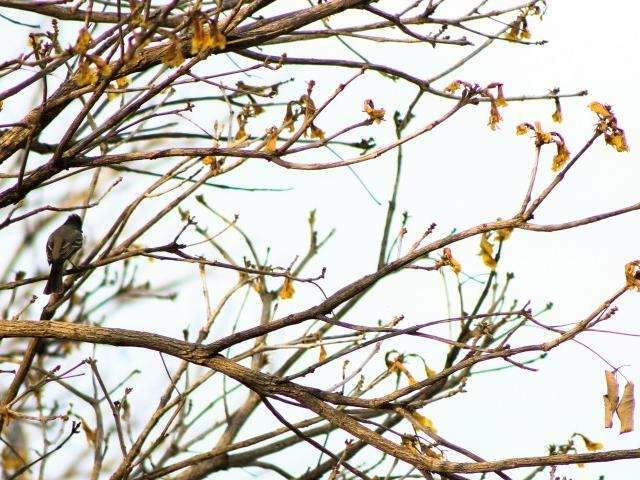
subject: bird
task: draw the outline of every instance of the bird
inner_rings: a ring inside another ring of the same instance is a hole
[[[83,243],[82,220],[80,216],[76,214],[71,214],[62,225],[52,232],[47,241],[46,248],[47,260],[51,266],[51,270],[44,291],[45,295],[54,293],[59,294],[64,290],[62,281],[64,272],[64,264],[68,260],[81,248]]]

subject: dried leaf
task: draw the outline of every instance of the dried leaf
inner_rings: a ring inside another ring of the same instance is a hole
[[[265,142],[262,148],[265,152],[272,153],[277,150],[277,143],[276,143],[278,135],[278,129],[275,127],[271,127],[266,131],[265,138]]]
[[[613,146],[618,152],[628,152],[629,149],[623,129],[616,128],[610,133],[605,134],[605,142],[609,145]]]
[[[502,118],[498,110],[498,107],[495,99],[491,98],[491,102],[490,113],[488,124],[492,130],[496,130],[499,122],[503,119]]]
[[[244,114],[241,113],[237,115],[238,129],[236,133],[234,138],[236,142],[240,142],[249,137],[245,129],[246,123],[246,118]]]
[[[10,448],[6,447],[2,450],[2,454],[1,461],[2,469],[7,472],[12,472],[18,469],[24,465],[25,461],[28,457],[27,452],[22,448]],[[26,474],[19,477],[22,480],[27,480]]]
[[[327,353],[325,348],[323,344],[320,344],[319,354],[319,358],[318,361],[320,362],[324,361],[327,357]]]
[[[259,294],[264,292],[265,290],[264,280],[263,277],[257,277],[257,278],[253,280],[252,285],[253,289]]]
[[[535,122],[535,131],[537,144],[539,145],[552,143],[554,141],[552,135],[548,132],[543,131],[540,122]]]
[[[164,65],[171,68],[180,66],[184,62],[184,58],[183,54],[178,38],[175,36],[173,36],[170,43],[162,56],[162,61]]]
[[[96,431],[91,429],[86,422],[82,418],[81,422],[82,428],[84,432],[88,442],[92,445],[95,445],[96,437]]]
[[[585,446],[588,451],[593,452],[601,450],[604,448],[603,444],[599,442],[595,442],[591,440],[583,434],[578,433],[574,435],[576,435],[581,437],[584,442]]]
[[[95,84],[98,80],[98,75],[96,69],[91,66],[89,62],[85,60],[86,61],[81,61],[77,71],[73,78],[74,82],[80,87]]]
[[[555,172],[561,170],[568,160],[570,155],[570,153],[566,146],[563,142],[558,142],[560,143],[556,143],[557,148],[557,152],[553,160],[552,167],[552,171]]]
[[[103,59],[99,56],[95,55],[89,55],[88,57],[94,64],[97,67],[98,71],[102,77],[107,77],[111,75],[112,70],[110,65]]]
[[[218,29],[217,24],[213,24],[211,28],[212,42],[212,48],[222,50],[226,47],[226,37]]]
[[[620,432],[621,434],[633,431],[634,429],[634,411],[635,407],[634,390],[634,386],[632,382],[628,382],[625,386],[622,398],[616,410],[617,415],[620,421]]]
[[[612,419],[613,417],[613,413],[617,408],[619,399],[618,394],[619,386],[614,372],[610,371],[605,371],[607,393],[604,397],[605,413],[605,428],[611,428],[613,423]]]
[[[511,235],[513,230],[513,226],[509,228],[504,228],[497,230],[497,239],[501,241],[504,241],[510,238]]]
[[[460,85],[459,81],[455,81],[451,82],[444,90],[446,93],[454,94],[460,87]]]
[[[555,103],[555,110],[553,114],[552,115],[552,120],[557,123],[561,123],[562,121],[562,113],[560,101],[557,97],[554,99]]]
[[[461,272],[461,264],[453,257],[450,248],[444,248],[443,253],[442,260],[443,264],[448,265],[452,268],[453,272],[457,275]]]
[[[497,89],[498,87],[498,95],[496,99],[496,105],[499,107],[504,107],[508,105],[504,96],[503,89],[503,84],[498,84]]]
[[[364,101],[364,110],[369,116],[370,120],[377,124],[384,120],[385,113],[385,109],[376,109],[374,106],[373,100],[369,99]]]
[[[325,135],[324,131],[319,128],[313,123],[312,122],[310,126],[311,134],[311,138],[317,138],[322,141],[326,140],[325,139]]]
[[[402,373],[406,376],[409,384],[412,385],[418,382],[416,380],[400,360],[396,359],[397,360],[393,361],[389,367],[389,371],[394,372],[399,374]]]
[[[602,118],[607,118],[611,116],[611,114],[610,107],[606,106],[601,103],[597,102],[591,102],[589,105],[590,110],[591,110],[596,113]]]
[[[635,261],[625,264],[625,271],[626,283],[629,288],[634,289],[640,291],[640,273],[638,267],[639,261]]]
[[[416,411],[412,412],[411,411],[411,415],[417,422],[419,424],[426,429],[430,430],[435,433],[437,432],[436,428],[435,428],[433,423],[430,419]]]
[[[293,281],[288,277],[286,277],[282,286],[279,293],[279,298],[284,300],[285,299],[290,299],[294,296],[295,290],[293,286]]]
[[[492,269],[492,270],[496,268],[497,264],[496,260],[493,257],[493,245],[489,241],[487,233],[483,233],[481,238],[479,255],[480,255],[485,265]]]
[[[282,128],[287,128],[290,132],[294,132],[294,123],[295,119],[293,113],[292,102],[288,102],[285,116],[282,123]]]
[[[521,123],[523,124],[519,124],[516,128],[516,134],[519,135],[524,135],[529,131],[530,127],[525,123]]]
[[[76,43],[74,47],[74,51],[79,54],[85,54],[87,51],[92,40],[91,36],[87,28],[83,27],[79,32]]]
[[[116,83],[118,87],[119,88],[123,89],[127,87],[128,86],[130,82],[128,78],[126,77],[121,77],[116,79]]]
[[[193,18],[192,25],[192,31],[191,52],[193,56],[214,46],[214,39],[212,36],[211,28],[204,15],[200,13]]]

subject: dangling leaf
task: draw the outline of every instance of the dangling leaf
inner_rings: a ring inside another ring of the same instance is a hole
[[[634,383],[628,382],[625,386],[623,395],[617,408],[616,412],[621,424],[620,429],[621,434],[633,431],[634,429],[634,411],[635,407],[634,390]]]
[[[605,409],[605,428],[611,428],[613,423],[613,413],[615,412],[618,405],[619,398],[618,393],[619,386],[614,372],[610,371],[605,371],[607,394],[603,396]]]
[[[370,120],[377,124],[384,120],[385,113],[385,109],[376,109],[374,106],[373,100],[369,99],[364,101],[364,110],[369,116]]]
[[[430,430],[435,433],[437,432],[436,428],[435,428],[433,423],[430,419],[416,411],[412,411],[411,415],[418,423],[419,424],[426,429]]]
[[[610,117],[611,115],[610,109],[601,103],[597,102],[591,102],[589,105],[590,110],[591,110],[600,116],[600,117],[605,118]]]
[[[323,344],[320,344],[319,354],[319,358],[318,361],[320,362],[324,361],[327,357],[327,353],[325,348]]]
[[[76,43],[74,47],[74,51],[79,54],[85,54],[88,50],[89,46],[92,41],[91,35],[86,27],[83,27],[79,32]]]
[[[479,255],[480,255],[485,265],[492,269],[492,270],[496,268],[497,264],[496,260],[493,257],[493,245],[489,241],[487,233],[483,233],[481,238],[480,249]]]
[[[588,451],[593,452],[601,450],[604,448],[603,444],[599,442],[594,442],[584,435],[579,433],[574,434],[580,437],[581,437],[584,442],[585,446]]]
[[[630,262],[625,265],[625,271],[626,283],[629,288],[634,289],[640,291],[640,273],[638,269],[638,261],[633,261],[635,262]]]
[[[269,153],[274,153],[277,149],[277,145],[278,129],[275,127],[270,127],[266,132],[264,145],[262,149]]]
[[[295,290],[293,286],[293,281],[288,277],[286,277],[282,286],[279,293],[279,298],[284,300],[285,299],[290,299],[294,296]]]

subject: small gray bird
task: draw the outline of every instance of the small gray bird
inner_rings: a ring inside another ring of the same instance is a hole
[[[59,227],[49,236],[46,247],[47,258],[51,268],[50,274],[44,290],[45,295],[53,293],[60,294],[64,290],[62,282],[65,262],[71,258],[82,246],[83,242],[82,225],[82,220],[80,216],[76,214],[71,214],[67,219],[64,224]]]

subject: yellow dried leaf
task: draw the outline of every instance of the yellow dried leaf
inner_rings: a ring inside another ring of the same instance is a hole
[[[605,411],[605,428],[611,428],[613,423],[612,420],[613,414],[617,407],[619,399],[618,394],[618,383],[614,372],[610,371],[605,371],[607,393],[604,397]]]
[[[436,428],[435,428],[433,423],[430,419],[416,411],[412,412],[411,411],[411,416],[423,427],[435,433],[437,432]]]
[[[504,96],[503,89],[503,84],[498,84],[498,96],[496,99],[496,105],[499,107],[504,107],[508,105]]]
[[[80,87],[95,84],[98,80],[98,75],[96,69],[92,67],[88,61],[81,61],[77,71],[73,78],[75,83]]]
[[[241,113],[237,115],[238,129],[238,130],[235,135],[234,139],[238,142],[240,142],[249,137],[245,129],[246,121],[246,117]]]
[[[325,347],[324,349],[324,345],[321,344],[320,346],[319,353],[319,357],[318,361],[320,362],[324,361],[327,357],[327,353]]]
[[[97,67],[98,71],[102,77],[107,77],[111,75],[112,70],[110,65],[104,60],[100,57],[96,55],[89,55],[88,57],[94,64]]]
[[[412,385],[418,382],[416,380],[400,360],[396,360],[389,366],[389,371],[399,373],[403,373],[407,378],[409,384]]]
[[[214,39],[211,35],[210,26],[202,14],[195,16],[192,22],[192,31],[191,52],[193,56],[212,47],[214,43]]]
[[[453,272],[457,275],[461,272],[461,265],[453,256],[450,249],[448,247],[443,249],[443,253],[442,260],[443,264],[448,265],[452,268]]]
[[[76,43],[74,47],[74,51],[79,54],[85,54],[87,51],[92,40],[91,36],[87,28],[83,27],[79,32]]]
[[[458,81],[454,81],[452,82],[443,90],[447,93],[453,94],[460,88],[460,84]]]
[[[437,375],[437,372],[431,368],[427,366],[425,366],[425,372],[428,378],[432,378]]]
[[[184,56],[177,37],[173,37],[170,44],[167,47],[162,57],[162,61],[164,65],[171,68],[180,66],[184,61]]]
[[[553,114],[552,115],[552,120],[557,123],[561,123],[562,121],[562,114],[561,105],[559,100],[556,96],[555,101],[555,110]]]
[[[264,147],[263,145],[262,149],[267,152],[272,153],[277,150],[277,145],[278,129],[275,127],[271,127],[266,131]]]
[[[629,148],[627,144],[625,135],[623,130],[615,128],[611,134],[605,134],[605,142],[610,145],[614,147],[618,152],[628,152]]]
[[[290,299],[294,296],[295,290],[293,286],[293,281],[288,277],[286,277],[278,295],[281,300]]]
[[[590,110],[591,110],[597,114],[602,118],[607,118],[611,116],[611,112],[610,112],[609,108],[601,103],[593,101],[589,105]]]
[[[373,100],[367,99],[364,103],[364,110],[369,116],[370,120],[377,124],[384,120],[385,113],[385,109],[376,109],[374,106]]]
[[[451,258],[449,262],[449,264],[452,269],[452,270],[456,275],[460,273],[461,271],[461,264],[456,260],[457,259]]]
[[[218,29],[217,24],[214,24],[212,28],[212,48],[222,50],[226,48],[226,37]]]
[[[317,138],[322,141],[326,140],[325,139],[325,135],[323,130],[322,130],[312,123],[310,126],[311,134],[311,138]]]
[[[557,148],[557,152],[553,160],[552,167],[552,171],[556,172],[560,170],[565,165],[569,158],[570,154],[564,143],[561,142],[556,144]]]
[[[292,102],[288,102],[286,112],[282,124],[282,128],[287,128],[290,132],[294,132],[294,117],[293,113]]]
[[[96,440],[96,431],[91,429],[88,425],[83,419],[81,422],[82,428],[84,432],[88,442],[92,445],[94,445]]]
[[[504,241],[510,238],[513,229],[512,227],[510,228],[502,228],[497,230],[497,239],[501,241]]]
[[[480,255],[485,265],[492,269],[492,270],[496,268],[497,264],[496,260],[493,257],[493,245],[489,241],[487,233],[483,233],[481,238],[479,255]]]
[[[264,292],[265,290],[264,280],[263,277],[257,277],[257,278],[253,280],[252,285],[253,289],[259,294]]]
[[[496,130],[499,123],[502,119],[497,107],[496,101],[492,97],[491,101],[490,114],[489,118],[488,125],[492,130]]]
[[[638,269],[638,261],[633,261],[635,262],[630,262],[625,265],[625,271],[626,283],[629,288],[634,288],[640,292],[640,278],[637,278],[638,274],[639,274]]]
[[[585,446],[588,451],[593,452],[601,450],[604,448],[603,444],[599,442],[595,442],[591,440],[583,434],[578,433],[574,435],[576,435],[581,437],[584,442]]]
[[[517,25],[513,25],[505,34],[504,38],[511,41],[517,41],[519,37],[519,28]]]
[[[516,128],[516,134],[519,135],[524,135],[528,132],[530,128],[527,124],[523,123],[521,124],[519,124]]]
[[[116,79],[116,83],[118,87],[119,88],[123,89],[127,87],[128,86],[130,82],[128,78],[126,77],[121,77]]]
[[[537,144],[539,145],[553,143],[553,137],[550,133],[543,131],[540,122],[535,122],[535,131]]]
[[[1,463],[3,470],[8,472],[12,472],[24,466],[25,462],[28,457],[27,452],[23,449],[18,447],[13,449],[5,447],[2,451]],[[28,478],[24,475],[18,478],[22,480],[26,480]]]
[[[632,382],[628,382],[625,386],[622,398],[616,410],[617,415],[620,421],[620,432],[621,434],[630,432],[634,430],[634,411],[635,407],[634,390],[634,386]]]

